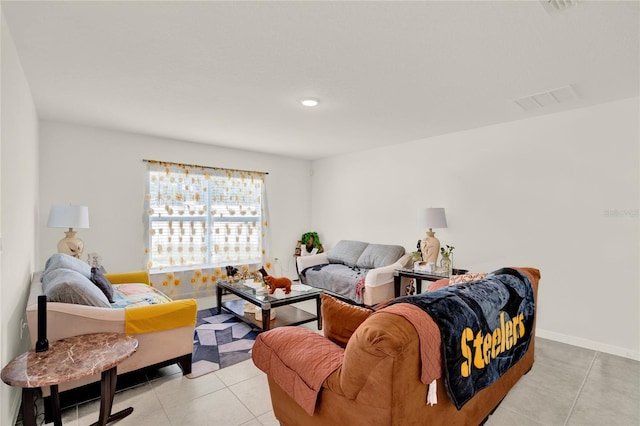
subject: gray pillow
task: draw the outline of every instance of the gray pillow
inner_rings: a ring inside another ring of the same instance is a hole
[[[114,296],[114,290],[111,284],[99,268],[94,268],[94,266],[91,270],[91,276],[90,281],[100,289],[106,297],[109,303],[114,303],[113,294]]]
[[[43,291],[46,296],[48,301],[110,308],[111,306],[103,292],[87,278],[78,272],[70,269],[61,268],[50,271],[42,277],[42,283]]]
[[[45,264],[45,268],[42,280],[47,273],[60,268],[63,268],[75,271],[81,274],[88,279],[91,278],[91,267],[87,263],[69,255],[62,253],[56,253],[47,260]]]
[[[403,246],[391,245],[369,244],[360,256],[356,263],[359,268],[368,269],[373,269],[393,264],[405,254],[405,250]]]
[[[344,264],[351,267],[355,266],[360,256],[369,244],[364,242],[346,240],[342,240],[337,243],[335,247],[327,253],[328,259],[330,263],[335,263]]]

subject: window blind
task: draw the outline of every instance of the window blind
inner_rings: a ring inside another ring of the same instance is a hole
[[[183,266],[185,267],[259,264],[265,263],[269,245],[268,218],[266,203],[265,173],[161,162],[147,160],[147,189],[145,198],[146,216],[146,241],[147,269]]]

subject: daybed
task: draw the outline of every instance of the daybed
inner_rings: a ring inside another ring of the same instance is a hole
[[[374,312],[365,308],[351,305],[323,296],[322,310],[325,328],[325,337],[307,329],[292,327],[274,329],[258,336],[252,354],[255,365],[267,374],[275,417],[285,426],[346,425],[397,425],[479,425],[489,416],[517,381],[532,367],[534,359],[535,318],[539,270],[531,268],[503,268],[480,280],[465,284],[450,285],[437,291],[397,299],[387,306]],[[457,324],[460,317],[476,317],[460,311],[448,315],[446,310],[436,325],[435,315],[428,315],[418,306],[425,301],[449,301],[452,295],[470,291],[485,313],[495,308],[500,318],[485,316],[489,329],[480,325],[484,338],[477,339],[476,331],[465,329],[460,337],[445,331],[447,320]],[[477,392],[464,401],[447,386],[454,383],[462,384],[465,392],[471,389]],[[446,349],[456,345],[456,339],[462,348],[461,362],[456,362]],[[427,403],[428,394],[436,394],[437,402],[432,405]],[[484,382],[498,369],[503,369],[491,382]],[[518,361],[512,364],[504,364],[511,357]],[[488,352],[476,350],[476,339],[479,348],[486,347]]]
[[[86,263],[65,254],[56,254],[50,258],[44,271],[34,273],[26,310],[31,343],[34,348],[38,337],[37,315],[39,294],[47,293],[47,338],[49,342],[72,336],[102,332],[118,332],[135,336],[139,343],[137,351],[118,366],[118,375],[149,366],[178,363],[185,374],[190,374],[197,306],[194,299],[173,301],[164,294],[150,286],[149,274],[145,271],[103,275],[115,288],[113,298],[115,303],[109,303],[107,297],[89,278],[92,270]],[[59,392],[100,381],[100,373],[78,380],[59,384]],[[43,391],[47,413],[50,408],[50,390],[47,386]],[[44,284],[40,281],[46,275]]]
[[[333,294],[358,304],[373,305],[394,297],[394,270],[402,268],[410,261],[410,254],[405,254],[405,250],[402,246],[394,245],[372,244],[358,241],[340,240],[331,251],[309,256],[301,256],[297,258],[297,264],[300,281],[304,284],[323,289]]]

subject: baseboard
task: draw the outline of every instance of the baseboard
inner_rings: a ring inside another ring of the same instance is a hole
[[[550,340],[597,351],[627,358],[638,361],[640,361],[640,352],[616,346],[568,335],[536,328],[536,336]]]

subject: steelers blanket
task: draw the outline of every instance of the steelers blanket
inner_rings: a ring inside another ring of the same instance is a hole
[[[469,283],[448,286],[436,291],[396,299],[393,303],[410,303],[421,308],[431,316],[438,326],[442,337],[445,384],[450,399],[458,410],[479,391],[493,383],[513,365],[525,355],[530,343],[535,311],[533,289],[530,281],[524,273],[512,268],[503,268],[489,274],[483,279]]]

